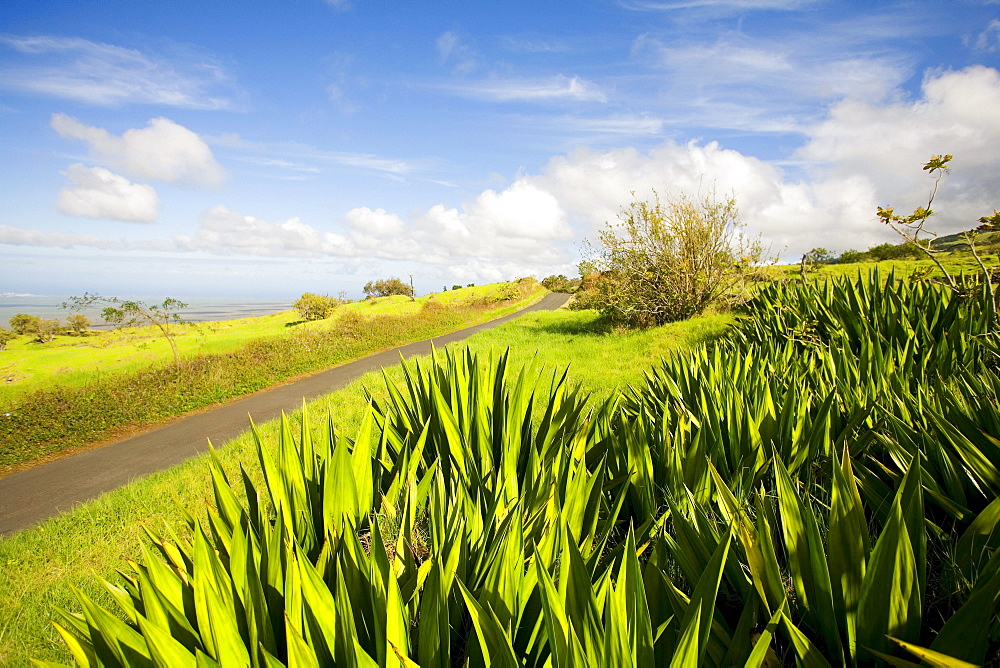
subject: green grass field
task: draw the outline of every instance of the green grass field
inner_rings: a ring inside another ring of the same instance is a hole
[[[93,330],[88,337],[60,336],[46,344],[35,343],[27,334],[12,340],[0,354],[0,408],[7,406],[24,394],[54,384],[76,386],[85,385],[96,377],[138,370],[156,364],[164,364],[172,360],[171,348],[156,327],[149,326],[106,331]],[[230,352],[254,339],[270,339],[286,337],[299,332],[328,330],[336,319],[347,313],[355,313],[366,317],[411,315],[419,312],[428,303],[456,306],[473,303],[485,304],[496,297],[500,284],[491,284],[422,296],[413,301],[403,296],[384,297],[342,305],[331,319],[303,322],[296,311],[291,310],[264,316],[220,321],[170,325],[183,358]],[[497,317],[489,310],[484,317]]]
[[[865,275],[875,266],[884,276],[893,270],[898,278],[903,278],[929,270],[932,277],[940,275],[940,271],[931,259],[921,258],[917,259],[885,260],[878,262],[870,261],[853,263],[813,265],[808,273],[810,279],[822,280],[839,276],[853,276],[859,274]],[[966,251],[940,253],[939,259],[952,276],[963,273],[972,274],[980,271],[979,267],[971,253]],[[785,278],[796,279],[800,277],[800,268],[797,263],[772,267],[768,273],[774,278]],[[981,256],[987,266],[1000,266],[1000,256],[992,252]]]
[[[30,658],[67,662],[69,655],[49,621],[55,607],[73,610],[79,608],[70,588],[75,587],[107,603],[110,597],[96,582],[95,574],[114,582],[116,569],[124,567],[124,559],[138,559],[144,526],[162,528],[164,524],[181,529],[184,513],[202,514],[212,498],[207,456],[202,456],[170,470],[140,480],[31,529],[0,540],[0,665],[27,666]],[[623,333],[605,330],[593,311],[533,313],[468,339],[468,345],[481,353],[511,349],[513,363],[536,359],[550,374],[570,366],[570,378],[598,396],[639,381],[643,373],[658,357],[705,342],[722,333],[730,319],[726,316],[712,315],[645,331]],[[359,424],[368,390],[378,399],[386,397],[382,374],[369,374],[345,388],[307,406],[314,418],[331,413],[338,428],[351,433]],[[247,434],[222,447],[218,454],[230,474],[237,474],[241,462],[256,476],[258,468],[251,438]],[[278,424],[270,423],[261,428],[268,443],[276,439]],[[400,385],[404,380],[398,366],[385,373],[389,381]]]
[[[210,323],[201,330],[211,337],[217,352],[204,352],[184,356],[179,363],[174,363],[161,336],[161,360],[147,361],[139,368],[133,369],[125,347],[118,345],[117,354],[124,361],[114,371],[79,371],[75,383],[55,379],[16,394],[0,405],[0,475],[110,439],[114,439],[174,417],[270,387],[285,380],[347,362],[400,345],[437,336],[514,312],[542,297],[546,291],[537,282],[530,280],[463,289],[414,301],[404,297],[378,299],[345,306],[327,320],[305,323],[292,320],[285,335],[253,336],[257,331],[275,331],[281,317],[252,318],[232,323]],[[125,330],[117,334],[137,334],[134,330]]]

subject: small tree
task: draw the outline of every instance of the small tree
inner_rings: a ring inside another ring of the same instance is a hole
[[[608,225],[600,234],[600,247],[596,249],[587,242],[594,255],[594,267],[601,272],[595,282],[595,303],[615,322],[632,326],[649,326],[687,318],[702,312],[739,285],[762,261],[764,250],[758,238],[748,237],[741,232],[742,226],[734,197],[718,200],[713,192],[699,200],[683,195],[662,202],[655,189],[653,201],[635,201],[619,214],[620,225]]]
[[[72,296],[68,301],[63,303],[61,307],[77,310],[103,305],[102,317],[105,321],[122,327],[141,326],[156,326],[167,341],[170,346],[175,362],[180,362],[180,354],[174,338],[175,334],[168,326],[172,323],[178,323],[182,320],[177,312],[187,307],[186,303],[173,298],[167,298],[160,304],[149,304],[136,300],[123,300],[116,297],[106,297],[85,293],[82,297]]]
[[[826,248],[815,248],[802,255],[800,262],[800,272],[803,279],[805,279],[807,272],[815,268],[815,265],[831,262],[833,256]]]
[[[924,227],[934,212],[931,208],[941,181],[948,172],[948,164],[953,158],[952,154],[933,155],[927,163],[923,163],[923,168],[934,180],[927,205],[917,207],[911,215],[903,216],[895,213],[892,206],[878,207],[877,217],[901,236],[906,244],[918,250],[933,261],[942,274],[942,282],[955,292],[961,293],[965,290],[937,258],[941,250],[934,248],[933,242],[937,235]],[[978,218],[979,226],[960,233],[967,243],[978,266],[992,305],[994,326],[1000,325],[996,292],[992,285],[992,273],[979,254],[976,243],[976,237],[979,232],[989,232],[1000,231],[1000,211],[994,210],[993,214]]]
[[[15,332],[2,327],[0,327],[0,351],[4,350],[8,342],[16,338],[19,335]]]
[[[61,326],[57,319],[40,319],[36,334],[36,341],[40,343],[48,343],[52,341],[60,331]]]
[[[16,334],[23,335],[28,335],[37,334],[41,321],[41,317],[22,313],[19,313],[10,318],[9,323],[12,329]]]
[[[306,292],[292,304],[292,307],[299,312],[300,316],[306,321],[313,321],[328,318],[332,313],[343,301],[339,299],[325,295],[321,295]]]
[[[79,313],[75,313],[68,316],[66,321],[67,329],[72,335],[78,336],[82,336],[86,334],[91,324],[89,320],[85,315]]]
[[[364,286],[363,291],[366,295],[374,297],[381,297],[394,295],[413,296],[414,292],[412,287],[397,277],[392,277],[387,279],[381,279],[370,281]]]

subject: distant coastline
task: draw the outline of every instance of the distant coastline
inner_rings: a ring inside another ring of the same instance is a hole
[[[289,301],[270,299],[208,298],[202,297],[183,298],[177,297],[190,306],[180,311],[181,319],[188,322],[206,322],[251,317],[271,314],[292,309]],[[58,319],[62,322],[71,311],[61,308],[61,303],[67,298],[55,296],[5,292],[0,294],[0,326],[8,327],[9,319],[17,313],[26,313],[44,318]],[[100,308],[82,311],[92,321],[94,328],[105,328],[100,316]],[[149,298],[137,297],[148,303],[160,303],[163,298],[153,297]]]

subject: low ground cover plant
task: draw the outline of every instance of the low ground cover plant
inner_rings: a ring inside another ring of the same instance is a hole
[[[213,467],[214,511],[189,521],[191,539],[150,531],[150,541],[122,584],[107,584],[115,613],[81,595],[82,613],[65,613],[59,623],[70,652],[80,665],[215,665],[478,665],[872,665],[882,661],[995,661],[1000,642],[997,606],[1000,586],[1000,351],[984,285],[957,292],[935,284],[858,277],[823,286],[776,284],[764,287],[728,337],[710,347],[665,360],[636,388],[593,404],[564,374],[512,367],[505,354],[487,359],[457,350],[427,364],[406,365],[403,387],[390,383],[353,434],[283,422],[277,447],[257,441],[263,483]]]

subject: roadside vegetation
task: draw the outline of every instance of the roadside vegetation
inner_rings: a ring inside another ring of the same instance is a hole
[[[174,468],[139,480],[31,529],[0,540],[0,665],[29,666],[29,657],[65,662],[71,660],[67,648],[49,621],[56,618],[55,608],[78,610],[71,587],[81,590],[105,606],[112,605],[111,594],[98,583],[93,574],[113,581],[128,559],[142,562],[146,528],[168,530],[187,536],[185,516],[204,517],[213,489],[206,455]],[[640,382],[654,360],[704,343],[721,335],[731,320],[726,316],[707,316],[656,328],[624,332],[610,330],[595,311],[536,312],[477,335],[448,349],[464,349],[466,345],[485,358],[508,349],[511,369],[533,360],[547,375],[568,366],[571,381],[581,383],[581,390],[603,397]],[[342,433],[353,433],[361,424],[369,396],[378,401],[388,400],[387,382],[402,390],[406,382],[400,366],[381,374],[369,373],[344,389],[310,403],[308,409],[318,424],[327,413]],[[248,434],[229,443],[217,453],[230,479],[239,479],[242,465],[252,480],[262,481],[253,438]],[[263,441],[272,448],[281,429],[276,421],[258,426]],[[476,299],[492,299],[489,286],[479,286]],[[382,310],[390,306],[363,302],[368,308]],[[289,417],[296,430],[301,416],[297,413]],[[462,290],[447,293],[461,299]]]
[[[115,374],[113,362],[104,366],[102,374],[79,374],[72,383],[52,383],[15,395],[8,394],[0,412],[0,473],[143,426],[268,387],[297,375],[325,368],[394,346],[431,337],[511,312],[540,297],[545,292],[533,279],[446,293],[412,301],[407,297],[390,297],[346,305],[336,318],[298,325],[293,313],[246,320],[241,327],[227,331],[224,322],[198,325],[202,330],[218,327],[222,335],[216,343],[222,350],[183,357],[179,362],[145,365]],[[89,356],[103,336],[91,337],[77,350]],[[107,336],[112,339],[145,334],[126,329]],[[106,351],[106,359],[114,360],[127,355],[120,349]],[[271,336],[259,336],[265,328],[254,327],[262,322],[270,325]],[[161,343],[164,337],[142,339],[146,344]],[[191,330],[178,330],[187,333],[195,346],[200,345]],[[65,354],[57,358],[60,364],[72,363]],[[30,349],[21,352],[26,360],[37,351]],[[176,336],[178,350],[185,337]]]
[[[120,589],[69,606],[84,613],[59,619],[79,657],[138,653],[175,665],[228,651],[246,659],[397,665],[405,656],[423,666],[490,660],[508,665],[607,663],[611,665],[874,665],[882,656],[897,663],[934,655],[981,665],[1000,648],[996,602],[1000,592],[1000,438],[1000,345],[986,285],[969,282],[964,296],[938,284],[872,276],[823,284],[773,283],[763,288],[724,337],[668,357],[632,385],[595,399],[558,368],[522,367],[500,352],[476,354],[461,347],[390,376],[351,428],[326,429],[322,418],[271,428],[243,446],[261,462],[241,475],[230,461],[212,469],[213,503],[173,531],[150,526],[151,539]],[[571,331],[586,314],[563,315]]]

